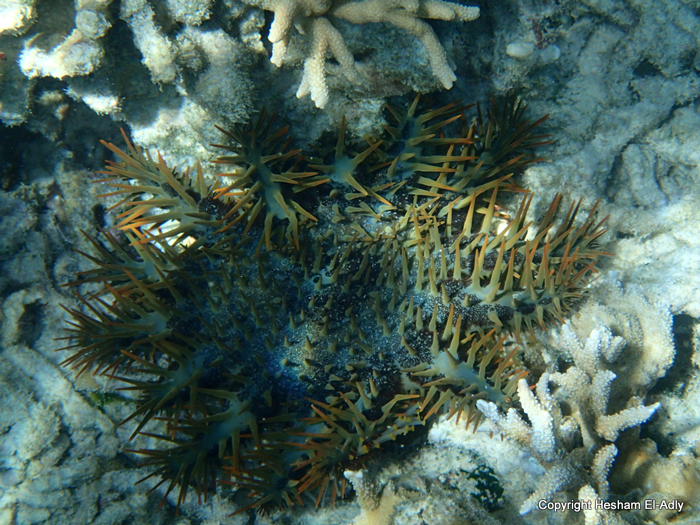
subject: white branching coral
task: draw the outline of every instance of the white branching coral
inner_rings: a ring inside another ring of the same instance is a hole
[[[626,522],[610,511],[602,508],[598,503],[599,500],[605,500],[605,498],[600,497],[590,485],[586,485],[580,489],[578,497],[580,501],[584,501],[589,502],[589,505],[583,509],[584,519],[584,525],[626,525]]]
[[[538,501],[551,498],[558,492],[589,487],[583,492],[592,491],[603,500],[609,495],[608,474],[618,453],[618,447],[613,443],[622,431],[645,422],[660,407],[659,402],[645,407],[639,397],[632,396],[625,408],[614,414],[607,414],[611,384],[616,377],[615,373],[605,368],[604,364],[615,360],[627,342],[623,338],[614,336],[607,326],[599,325],[582,344],[570,327],[567,323],[558,334],[557,343],[563,353],[575,363],[563,373],[555,372],[542,374],[533,393],[524,379],[518,383],[518,396],[529,423],[524,421],[516,409],[512,408],[504,415],[500,413],[496,405],[482,400],[477,401],[477,407],[501,434],[526,446],[545,471],[537,489],[525,500],[520,509],[521,514],[527,514],[535,508]],[[549,387],[550,381],[559,387],[553,395]]]
[[[477,401],[477,408],[490,420],[497,430],[507,437],[513,439],[530,448],[533,455],[546,470],[538,485],[538,489],[526,499],[520,508],[520,514],[525,515],[532,511],[540,500],[549,499],[559,491],[568,489],[578,476],[577,470],[560,445],[557,434],[562,427],[561,422],[561,414],[548,389],[549,374],[545,372],[537,385],[536,390],[537,398],[530,390],[526,380],[522,379],[518,384],[518,395],[524,411],[530,421],[530,425],[524,421],[515,409],[510,408],[505,416],[500,414],[497,406],[493,403],[481,400]]]
[[[359,24],[374,22],[384,22],[397,26],[420,40],[427,50],[433,74],[439,79],[445,89],[450,89],[457,78],[448,64],[446,54],[433,30],[422,18],[470,21],[476,19],[479,15],[479,8],[465,6],[440,0],[365,0],[358,2],[353,2],[342,5],[333,11],[334,16]]]
[[[278,68],[284,62],[293,26],[301,33],[310,35],[311,49],[305,61],[302,81],[296,96],[300,98],[309,94],[317,107],[324,108],[328,101],[328,89],[325,77],[325,64],[328,50],[338,62],[344,75],[350,82],[359,83],[360,79],[353,56],[347,47],[343,37],[331,22],[332,18],[342,19],[356,24],[377,23],[384,22],[400,28],[419,39],[426,49],[433,74],[446,89],[450,89],[457,78],[448,63],[446,53],[433,30],[423,19],[430,19],[470,21],[479,17],[479,7],[470,7],[441,0],[364,0],[353,2],[333,0],[244,0],[246,4],[258,6],[275,14],[268,37],[273,46],[271,60]]]
[[[580,342],[569,325],[565,324],[562,328],[559,340],[574,360],[575,366],[570,367],[565,373],[552,373],[551,381],[560,386],[564,397],[568,400],[572,409],[572,415],[581,428],[584,445],[592,447],[597,443],[593,433],[609,441],[615,441],[621,431],[640,424],[648,419],[660,405],[643,406],[640,398],[634,396],[629,400],[625,409],[613,415],[606,415],[608,401],[612,381],[616,378],[616,373],[601,368],[602,360],[610,362],[616,359],[625,342],[623,338],[614,336],[607,327],[601,326],[593,330],[584,344]],[[595,429],[589,427],[591,419],[592,415],[595,422]]]
[[[311,25],[312,41],[311,52],[304,62],[304,70],[303,77],[297,92],[297,97],[300,98],[309,95],[319,108],[325,107],[329,98],[328,89],[325,80],[325,67],[326,53],[329,48],[340,65],[345,76],[350,82],[359,83],[360,78],[355,66],[354,57],[346,47],[341,35],[326,18],[316,18]]]
[[[635,286],[622,287],[613,274],[603,277],[597,284],[603,294],[597,294],[594,289],[594,295],[602,295],[597,301],[593,298],[584,305],[577,316],[571,320],[571,328],[578,337],[584,338],[599,326],[604,324],[611,332],[625,339],[625,353],[635,357],[624,368],[616,371],[624,376],[617,381],[623,381],[633,394],[642,395],[660,378],[664,376],[673,363],[676,354],[672,331],[673,319],[668,305],[657,302],[650,302]],[[606,356],[601,356],[609,363],[615,361],[615,356]],[[559,347],[565,349],[567,343],[563,338]],[[608,351],[614,352],[622,349],[611,347]]]

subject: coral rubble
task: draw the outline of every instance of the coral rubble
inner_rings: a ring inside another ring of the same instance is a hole
[[[96,268],[79,273],[74,285],[98,285],[89,295],[76,294],[83,308],[67,308],[71,316],[65,365],[115,378],[138,396],[135,409],[124,423],[134,421],[132,436],[149,435],[168,445],[138,450],[167,487],[166,496],[178,487],[177,505],[184,503],[190,485],[206,498],[220,478],[249,497],[239,510],[295,506],[310,494],[315,504],[343,497],[348,486],[342,472],[364,466],[374,456],[409,438],[441,411],[476,428],[480,417],[475,401],[506,409],[518,398],[525,408],[530,395],[523,387],[518,341],[531,337],[534,330],[564,317],[572,300],[578,297],[600,254],[596,241],[605,231],[594,210],[581,221],[576,203],[562,214],[558,196],[537,224],[527,220],[531,196],[512,182],[513,175],[535,160],[530,149],[546,142],[533,131],[542,121],[527,121],[524,104],[511,95],[467,121],[459,104],[421,111],[418,97],[405,108],[390,108],[393,121],[385,136],[361,145],[341,132],[332,150],[320,145],[307,157],[289,147],[288,128],[276,128],[274,116],[261,112],[255,121],[224,131],[229,142],[217,145],[227,153],[215,161],[226,169],[213,183],[206,180],[201,166],[181,173],[127,141],[127,152],[106,143],[119,159],[101,172],[118,215],[115,233],[103,232],[103,240],[90,239],[97,255],[86,254]],[[516,212],[508,216],[497,203],[504,195],[521,200]]]

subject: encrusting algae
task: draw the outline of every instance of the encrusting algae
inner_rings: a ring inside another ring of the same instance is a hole
[[[562,211],[558,195],[537,225],[525,219],[533,196],[512,179],[535,159],[531,150],[547,141],[524,116],[526,106],[509,94],[501,106],[493,100],[485,113],[479,105],[471,122],[459,102],[421,112],[418,97],[404,109],[390,107],[385,136],[360,142],[350,140],[343,125],[330,150],[317,145],[311,154],[290,148],[289,129],[276,127],[275,116],[262,112],[251,123],[223,131],[228,142],[215,146],[225,153],[214,162],[224,170],[213,184],[206,181],[202,167],[180,174],[128,141],[126,151],[104,143],[120,160],[108,164],[99,181],[113,188],[103,196],[116,197],[117,227],[92,239],[94,269],[79,273],[71,287],[91,283],[97,292],[77,295],[82,307],[70,309],[67,367],[115,378],[139,396],[130,419],[136,422],[132,437],[140,433],[156,437],[168,445],[138,452],[180,504],[193,486],[201,499],[224,483],[238,490],[239,511],[274,509],[343,498],[348,488],[343,471],[358,470],[443,412],[476,428],[480,420],[475,400],[482,399],[506,408],[517,402],[517,383],[528,373],[519,363],[519,340],[563,317],[594,271],[604,227],[592,213],[578,221],[579,204]],[[498,204],[504,195],[521,202],[513,216]],[[148,433],[149,422],[158,420],[165,433]]]

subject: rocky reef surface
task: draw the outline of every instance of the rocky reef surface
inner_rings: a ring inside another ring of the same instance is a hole
[[[517,88],[531,119],[550,114],[540,129],[554,140],[534,151],[546,160],[525,166],[517,182],[534,193],[527,220],[542,217],[556,193],[564,193],[563,208],[582,198],[582,219],[599,199],[598,214],[609,215],[603,249],[615,255],[598,260],[599,276],[560,324],[536,333],[535,341],[524,344],[520,359],[530,373],[512,386],[520,401],[512,407],[481,400],[474,405],[483,419],[476,433],[451,420],[433,423],[426,436],[347,473],[355,496],[314,509],[314,502],[255,517],[255,523],[615,523],[696,523],[700,501],[700,412],[700,254],[698,244],[700,85],[697,57],[700,6],[694,1],[513,1],[480,6],[480,18],[466,22],[425,16],[398,1],[391,5],[430,26],[456,79],[450,89],[431,64],[437,49],[391,21],[355,23],[311,2],[289,2],[300,10],[288,30],[284,60],[271,61],[280,2],[168,0],[76,1],[0,0],[0,185],[0,266],[1,335],[0,374],[0,523],[250,523],[248,513],[229,517],[240,505],[216,494],[199,506],[194,487],[176,514],[177,489],[160,506],[167,484],[148,494],[158,478],[135,484],[151,472],[131,450],[155,446],[147,435],[128,441],[137,424],[117,425],[134,411],[115,380],[60,368],[68,308],[80,309],[79,301],[64,285],[95,266],[73,250],[94,255],[95,247],[80,233],[114,228],[119,220],[97,196],[109,190],[91,181],[114,155],[98,139],[126,148],[118,129],[123,126],[135,144],[161,153],[171,168],[201,161],[207,173],[218,172],[210,161],[222,153],[208,144],[223,141],[215,123],[227,129],[245,122],[262,106],[279,113],[299,149],[337,135],[345,116],[348,137],[380,136],[383,125],[393,124],[383,106],[408,106],[415,91],[432,93],[436,109],[461,98],[467,104]],[[323,18],[339,32],[361,82],[354,82],[339,52],[324,64],[328,99],[322,111],[313,100],[296,96],[308,73],[316,32],[303,29]],[[576,500],[613,502],[656,501],[653,509],[540,509],[539,501],[565,503]],[[505,202],[503,213],[517,214],[517,202]]]

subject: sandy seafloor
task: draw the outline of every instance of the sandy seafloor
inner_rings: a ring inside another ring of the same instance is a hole
[[[134,483],[146,474],[126,448],[130,429],[115,427],[129,409],[110,400],[115,383],[86,376],[76,381],[73,373],[58,366],[65,314],[58,304],[75,306],[76,300],[62,284],[90,264],[73,250],[90,250],[79,229],[95,232],[99,188],[88,181],[108,156],[98,139],[118,141],[118,127],[128,127],[137,142],[158,149],[175,162],[189,156],[206,159],[218,112],[235,121],[266,103],[296,128],[299,143],[313,140],[325,129],[334,129],[345,111],[354,133],[377,129],[388,95],[405,95],[415,88],[439,91],[420,45],[400,31],[380,25],[342,27],[354,52],[380,40],[366,64],[378,84],[365,92],[330,74],[331,101],[323,111],[295,97],[303,52],[279,70],[269,64],[264,15],[234,2],[121,2],[154,8],[163,33],[173,41],[186,29],[204,42],[223,27],[231,36],[223,58],[210,55],[200,68],[175,61],[173,78],[154,83],[155,71],[141,64],[135,28],[120,20],[120,2],[95,2],[112,28],[94,36],[102,55],[86,72],[55,65],[72,53],[47,57],[52,64],[32,67],[18,63],[29,47],[64,45],[84,1],[0,1],[3,16],[18,6],[30,9],[26,19],[0,32],[0,119],[0,303],[0,524],[144,524],[359,523],[415,524],[700,523],[700,179],[700,2],[694,0],[481,1],[481,18],[467,23],[433,22],[458,76],[454,87],[438,99],[475,101],[517,86],[533,118],[549,113],[544,129],[555,141],[537,152],[547,159],[527,170],[520,183],[536,193],[532,212],[539,215],[556,192],[564,192],[566,204],[581,197],[586,212],[599,199],[601,212],[610,216],[604,248],[615,255],[600,261],[601,276],[578,307],[578,330],[606,325],[628,341],[618,360],[628,360],[639,376],[644,405],[661,404],[645,424],[629,429],[616,443],[626,454],[626,465],[614,465],[609,477],[612,487],[630,487],[631,497],[684,502],[684,512],[562,513],[535,510],[521,516],[522,503],[544,482],[539,477],[557,466],[541,464],[526,445],[493,434],[487,421],[475,435],[449,422],[436,424],[422,448],[372,467],[376,484],[395,495],[391,512],[359,518],[360,508],[354,498],[330,508],[292,510],[265,516],[228,516],[236,507],[217,497],[201,507],[190,499],[176,516],[172,500],[159,508],[162,493]],[[470,474],[479,465],[489,465],[504,492],[490,513],[473,494],[478,491]],[[210,16],[172,22],[176,6],[211,8]],[[558,499],[566,499],[592,480],[583,476]],[[557,330],[541,343],[556,354]],[[549,354],[544,350],[539,364],[546,367]],[[562,446],[560,457],[576,462]]]

